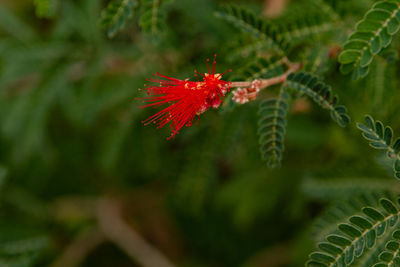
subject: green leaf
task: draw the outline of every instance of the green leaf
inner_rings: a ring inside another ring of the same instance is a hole
[[[347,49],[339,55],[339,61],[343,64],[353,63],[354,61],[359,60],[360,56],[361,56],[361,52],[357,50],[353,50]],[[355,48],[347,44],[347,48],[350,47]]]
[[[268,167],[273,168],[279,167],[281,161],[284,148],[284,140],[286,124],[286,116],[288,108],[289,95],[282,89],[278,98],[270,99],[264,101],[260,103],[259,113],[261,116],[259,120],[259,126],[258,130],[259,138],[260,150],[263,160],[266,160]]]
[[[375,209],[370,207],[367,207],[362,210],[363,212],[363,213],[376,222],[377,221],[381,221],[385,218],[384,217],[379,211]]]
[[[277,27],[273,24],[266,21],[262,18],[257,16],[250,11],[244,8],[232,4],[224,6],[221,11],[216,13],[217,17],[222,19],[230,23],[236,27],[242,30],[251,34],[256,38],[260,38],[266,41],[275,49],[282,53],[288,50],[289,44],[285,37]]]
[[[400,230],[395,230],[397,231],[393,232],[392,237],[395,239],[400,240]]]
[[[380,203],[383,208],[390,214],[397,214],[398,212],[397,208],[395,206],[390,200],[386,199],[381,199]]]
[[[400,246],[399,242],[393,241],[389,241],[386,245],[386,249],[392,251],[394,251],[398,250]]]
[[[371,248],[375,245],[376,241],[376,232],[375,230],[371,230],[370,232],[369,230],[365,236],[366,242],[366,246],[367,248]]]
[[[338,226],[339,230],[351,237],[353,238],[361,236],[361,232],[353,226],[350,224],[339,224]]]
[[[306,264],[306,266],[311,267],[327,267],[327,265],[326,264],[314,261],[310,260],[312,261],[308,261]]]
[[[349,218],[350,223],[338,223],[338,230],[344,234],[329,234],[326,238],[327,242],[323,242],[318,244],[319,251],[315,251],[309,255],[310,261],[317,266],[321,264],[328,266],[350,266],[354,264],[362,266],[372,266],[370,265],[361,265],[357,260],[367,254],[374,255],[374,252],[379,253],[379,259],[383,262],[391,264],[396,260],[394,255],[398,250],[400,246],[399,242],[394,240],[385,240],[393,231],[393,238],[400,241],[400,230],[396,230],[395,223],[390,223],[392,220],[396,222],[399,215],[399,209],[394,203],[384,197],[378,202],[385,212],[381,212],[379,207],[374,207],[368,206],[361,209],[365,215],[354,215]],[[380,252],[377,240],[379,238],[384,241],[387,251]],[[373,223],[369,220],[372,219]]]
[[[328,254],[320,252],[315,252],[310,254],[310,259],[318,262],[329,263],[333,262],[334,260],[334,258]]]
[[[396,159],[394,163],[394,169],[397,173],[398,172],[400,171],[400,159]]]
[[[351,243],[352,242],[348,239],[339,235],[330,235],[325,239],[331,243],[342,247],[346,247],[350,245]]]
[[[395,230],[392,235],[393,240],[389,239],[390,240],[386,242],[385,249],[378,255],[380,262],[377,264],[381,264],[378,266],[399,266],[400,262],[400,258],[398,255],[400,252],[400,245],[398,241],[397,241],[400,237],[399,230]]]
[[[387,126],[385,129],[384,135],[384,139],[388,147],[389,146],[390,146],[392,142],[393,132],[393,130],[389,127]]]
[[[107,29],[107,34],[109,38],[113,37],[120,31],[124,28],[127,20],[132,17],[133,11],[138,5],[137,0],[112,0],[104,10],[102,11],[100,24],[103,28]]]
[[[152,35],[152,36],[156,36],[162,34],[165,30],[165,24],[166,16],[163,7],[166,0],[141,0],[141,17],[139,21],[139,24],[143,31]]]
[[[394,153],[398,154],[400,151],[400,138],[399,138],[394,142],[393,147]]]
[[[366,13],[364,17],[356,26],[356,31],[352,34],[344,45],[344,49],[339,56],[339,61],[342,65],[340,70],[345,74],[354,71],[353,76],[354,79],[362,78],[366,76],[368,72],[368,66],[372,61],[375,55],[377,54],[390,44],[392,40],[392,36],[397,33],[400,27],[399,14],[400,16],[400,7],[398,3],[382,1],[379,1],[373,5],[371,9]]]
[[[359,227],[364,230],[371,228],[372,226],[371,222],[364,218],[364,217],[356,215],[357,216],[354,216],[350,217],[349,221],[355,225]]]
[[[400,165],[399,167],[400,157],[399,151],[400,145],[400,139],[396,139],[393,143],[393,132],[392,128],[388,126],[384,127],[381,121],[376,121],[369,115],[365,115],[365,124],[358,123],[357,126],[362,132],[362,136],[370,142],[370,146],[376,149],[381,149],[387,151],[387,158],[393,161],[393,165],[394,175],[398,179],[400,176]]]
[[[326,242],[321,242],[323,243],[319,243],[318,246],[320,249],[330,254],[330,255],[334,255],[334,256],[339,254],[342,253],[343,250],[340,248],[336,246]]]
[[[336,122],[342,127],[347,126],[350,121],[350,117],[347,113],[347,109],[343,106],[338,104],[338,98],[336,95],[332,95],[332,91],[330,87],[323,82],[319,77],[309,73],[303,72],[296,73],[291,73],[287,78],[285,83],[285,87],[295,90],[299,93],[304,94],[310,97],[318,104],[323,108],[330,110],[330,114],[332,119]]]

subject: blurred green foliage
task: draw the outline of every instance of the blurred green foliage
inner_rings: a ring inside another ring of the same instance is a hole
[[[392,166],[379,151],[370,150],[353,123],[347,128],[338,127],[317,105],[302,97],[294,102],[288,116],[285,149],[281,168],[270,170],[260,158],[257,130],[258,102],[278,94],[280,88],[274,87],[260,95],[256,101],[236,106],[226,99],[227,105],[220,111],[210,111],[201,116],[198,125],[183,129],[173,140],[167,140],[169,127],[158,130],[140,123],[155,111],[142,109],[135,97],[142,97],[145,80],[156,72],[179,78],[194,77],[193,70],[206,71],[206,59],[217,53],[217,71],[233,70],[227,80],[255,72],[247,69],[269,55],[269,44],[228,24],[214,15],[226,1],[199,0],[159,1],[160,20],[149,24],[146,18],[151,1],[146,1],[125,21],[111,30],[101,26],[101,14],[108,5],[107,1],[76,0],[54,1],[3,0],[0,6],[0,266],[56,266],[71,247],[81,249],[80,237],[91,229],[100,227],[96,203],[100,199],[111,197],[121,204],[124,217],[140,235],[178,266],[303,266],[314,244],[312,223],[323,211],[343,200],[370,192],[399,191],[392,175]],[[370,0],[300,0],[290,2],[282,16],[267,21],[284,29],[289,40],[293,24],[303,28],[328,21],[326,30],[296,35],[295,46],[289,53],[290,60],[302,62],[305,70],[324,77],[348,109],[353,122],[361,121],[367,112],[400,133],[398,79],[396,58],[399,42],[395,35],[391,46],[372,62],[368,78],[356,81],[340,73],[335,52],[346,40],[348,34],[374,1]],[[123,251],[118,243],[106,239],[87,251],[78,262],[82,266],[141,266]],[[231,1],[245,6],[259,15],[263,14],[263,1],[238,1]],[[331,16],[321,16],[321,9]],[[268,72],[256,77],[268,77]],[[116,36],[110,40],[107,34]]]

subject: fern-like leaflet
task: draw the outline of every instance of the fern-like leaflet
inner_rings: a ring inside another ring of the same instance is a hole
[[[339,19],[339,17],[333,9],[322,0],[317,0],[310,2],[309,10],[305,13],[297,12],[293,11],[286,16],[279,19],[275,19],[274,23],[279,30],[279,33],[283,35],[285,39],[290,41],[292,43],[303,41],[309,41],[316,38],[319,38],[326,33],[336,30]]]
[[[279,32],[278,28],[262,19],[246,9],[235,5],[226,5],[221,12],[216,13],[217,17],[221,18],[229,22],[240,29],[246,32],[250,33],[256,38],[260,38],[264,39],[269,42],[271,46],[281,52],[282,52],[288,49],[288,43],[284,38]]]
[[[400,266],[400,230],[396,230],[392,235],[393,239],[386,243],[385,248],[385,250],[380,253],[379,256],[380,262],[375,264],[373,267],[383,267]]]
[[[291,40],[291,42],[297,41],[302,41],[308,38],[312,38],[316,36],[319,36],[327,32],[329,32],[335,29],[335,24],[333,21],[327,20],[323,14],[318,16],[316,15],[312,17],[306,17],[286,25],[282,25],[280,32],[282,32],[283,37],[288,40]]]
[[[286,81],[285,86],[310,97],[318,104],[323,108],[330,110],[330,113],[333,120],[338,123],[341,127],[345,127],[350,121],[350,117],[347,113],[347,109],[342,105],[338,105],[338,98],[335,94],[333,97],[331,87],[322,82],[320,78],[312,74],[304,72],[299,72],[297,73],[292,73],[288,76]]]
[[[307,40],[310,38],[335,29],[335,25],[334,21],[337,16],[332,15],[331,9],[327,14],[325,14],[326,8],[321,12],[311,14],[307,13],[307,16],[298,17],[290,20],[282,20],[268,21],[256,15],[252,12],[244,8],[234,5],[226,5],[222,11],[217,13],[217,16],[229,22],[238,28],[253,35],[254,37],[263,39],[280,52],[286,53],[292,45],[297,42]]]
[[[149,33],[153,35],[156,35],[160,33],[162,28],[164,27],[164,22],[165,16],[161,9],[160,10],[162,3],[166,1],[164,0],[142,0],[142,8],[141,6],[142,12],[141,17],[139,23],[144,32]]]
[[[357,126],[362,132],[363,137],[369,141],[370,141],[370,146],[376,149],[385,150],[387,151],[387,157],[393,161],[394,176],[400,180],[400,137],[393,141],[393,132],[392,128],[388,126],[384,127],[381,121],[375,121],[370,115],[366,115],[365,120],[365,124],[358,123]]]
[[[284,149],[284,140],[286,125],[286,116],[289,105],[288,102],[290,98],[289,94],[282,89],[281,90],[280,95],[276,98],[266,100],[261,103],[259,112],[261,116],[259,122],[259,127],[258,132],[259,136],[260,150],[263,160],[266,160],[268,167],[272,168],[279,167]]]
[[[331,196],[336,193],[336,200],[329,206],[323,212],[315,221],[311,229],[311,236],[315,242],[325,242],[325,237],[332,234],[337,234],[337,225],[352,216],[358,215],[356,216],[362,215],[362,208],[368,206],[374,206],[382,198],[394,199],[394,192],[382,190],[378,186],[378,190],[374,191],[370,189],[360,192],[363,190],[347,190],[347,192],[330,192]],[[368,183],[368,179],[362,179],[367,183]],[[329,199],[324,196],[323,199]],[[367,252],[363,257],[367,256]]]
[[[339,57],[339,61],[341,64],[341,71],[346,74],[354,70],[353,77],[355,79],[365,77],[368,73],[370,64],[374,56],[390,45],[393,35],[398,32],[400,25],[400,1],[396,0],[387,0],[375,3],[371,9],[366,14],[362,20],[357,24],[355,32],[351,35],[345,44],[342,52]]]
[[[233,37],[233,38],[229,43],[228,41],[226,49],[230,52],[227,56],[227,60],[231,62],[240,61],[244,59],[251,59],[256,57],[260,55],[262,51],[270,49],[270,46],[266,43],[264,39],[260,38],[255,38],[251,34],[243,33]]]
[[[338,225],[338,233],[326,235],[326,242],[320,242],[318,245],[318,250],[309,255],[310,260],[305,264],[308,266],[332,267],[335,266],[349,266],[354,263],[368,251],[376,250],[377,239],[382,238],[392,233],[396,230],[400,213],[397,206],[388,199],[384,198],[380,200],[381,208],[369,207],[363,207],[361,215],[354,215],[349,218],[347,222],[342,223]]]
[[[252,80],[261,78],[265,79],[280,75],[285,72],[286,66],[283,58],[275,57],[271,57],[267,59],[262,57],[255,59],[255,61],[248,64],[245,67],[239,71],[238,80]]]
[[[127,20],[133,16],[133,10],[137,7],[138,3],[137,0],[112,0],[108,5],[103,11],[101,16],[101,20],[100,24],[107,29],[107,34],[109,38],[114,37],[118,31],[122,30],[125,26]]]

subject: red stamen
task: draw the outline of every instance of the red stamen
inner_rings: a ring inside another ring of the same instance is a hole
[[[219,79],[225,72],[217,76],[215,75],[216,67],[215,54],[211,72],[210,71],[209,60],[207,60],[208,76],[195,70],[197,81],[181,80],[163,75],[157,72],[156,75],[163,79],[146,79],[149,81],[160,85],[145,85],[148,97],[138,98],[135,100],[141,100],[146,104],[140,108],[147,107],[155,108],[166,105],[164,109],[160,111],[143,121],[144,125],[156,124],[158,128],[164,127],[166,124],[170,124],[171,131],[171,135],[168,139],[172,138],[179,133],[180,129],[185,126],[189,127],[193,125],[193,121],[197,115],[196,125],[201,117],[199,115],[211,107],[216,108],[223,102],[223,98],[230,87],[230,83]],[[202,80],[199,80],[199,73],[202,77]]]

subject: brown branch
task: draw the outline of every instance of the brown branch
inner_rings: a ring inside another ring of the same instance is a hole
[[[111,241],[121,248],[129,256],[136,262],[145,267],[173,267],[174,265],[159,251],[145,240],[129,225],[123,220],[120,205],[115,200],[108,198],[102,198],[98,200],[97,214],[98,222],[100,227],[107,239]]]
[[[264,8],[263,12],[266,17],[276,17],[280,15],[284,10],[287,4],[288,0],[265,0]]]
[[[231,82],[230,87],[239,87],[233,93],[233,101],[242,104],[246,103],[250,101],[255,100],[259,92],[260,91],[265,88],[273,85],[285,82],[289,74],[296,71],[300,69],[302,65],[301,63],[291,63],[286,57],[281,61],[289,67],[287,71],[281,75],[272,78],[249,81]]]
[[[254,82],[259,81],[259,85],[258,86],[260,91],[266,87],[277,84],[285,82],[289,74],[298,70],[302,67],[300,63],[290,63],[289,68],[286,72],[279,76],[267,79],[261,79],[259,80],[247,81],[231,82],[231,87],[252,87],[254,84]]]
[[[67,246],[65,250],[61,255],[55,262],[50,265],[52,267],[75,267],[80,266],[90,252],[92,251],[102,243],[106,241],[103,233],[96,228],[92,229],[88,229],[81,234]]]

